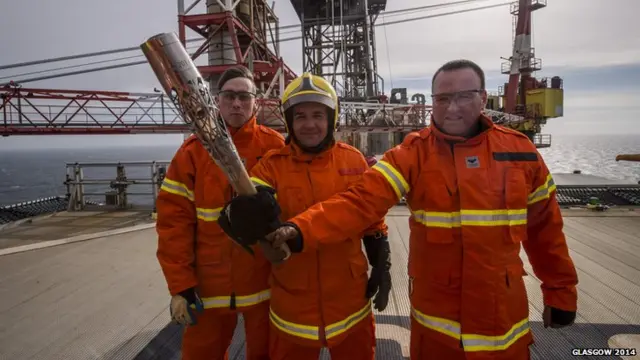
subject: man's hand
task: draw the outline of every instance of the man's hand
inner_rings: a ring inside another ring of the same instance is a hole
[[[266,241],[270,244],[272,248],[278,249],[288,247],[291,253],[297,253],[303,251],[303,242],[302,235],[296,225],[294,224],[286,222],[280,225],[277,229],[266,236]],[[288,256],[287,257],[281,260],[286,260]]]
[[[279,264],[285,261],[290,256],[290,252],[288,253],[282,250],[281,248],[275,247],[267,241],[262,240],[258,242],[263,253],[267,260],[273,264]]]
[[[249,196],[240,195],[234,198],[224,206],[221,212],[218,222],[223,231],[233,240],[251,253],[253,252],[250,247],[254,245],[267,234],[271,232],[279,226],[279,217],[281,210],[274,196],[276,192],[271,188],[263,186],[256,186],[257,194]]]
[[[373,301],[375,310],[382,311],[387,307],[389,295],[391,289],[391,280],[390,269],[391,265],[390,256],[390,248],[387,236],[382,235],[380,236],[365,236],[363,239],[367,256],[372,267],[371,275],[368,281],[366,292],[367,299],[375,296]]]
[[[545,328],[551,327],[552,328],[561,328],[572,325],[575,322],[576,312],[562,310],[558,309],[545,305],[543,313],[543,324]]]
[[[191,326],[197,324],[196,313],[201,313],[204,309],[203,303],[197,294],[194,289],[189,289],[179,294],[172,296],[170,303],[170,313],[172,321],[182,325]],[[193,305],[195,311],[191,308]]]

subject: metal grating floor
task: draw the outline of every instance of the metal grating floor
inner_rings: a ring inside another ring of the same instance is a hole
[[[626,206],[631,205],[640,206],[640,185],[636,186],[609,186],[605,187],[591,186],[557,186],[557,197],[558,201],[561,206],[575,206],[586,205],[591,197],[597,197],[604,205],[615,206]]]
[[[151,229],[116,236],[0,257],[0,359],[102,359],[135,360],[179,359],[181,327],[168,324],[166,287],[155,258],[155,231]],[[530,275],[525,278],[530,300],[531,319],[536,343],[532,348],[533,359],[547,360],[571,358],[571,348],[606,347],[612,335],[640,333],[640,216],[596,216],[573,211],[565,219],[565,231],[580,278],[579,315],[574,327],[560,330],[542,329],[541,321],[542,302],[539,282],[532,273],[530,265],[525,261],[526,269]],[[394,292],[387,311],[377,315],[378,359],[399,360],[409,359],[409,325],[408,278],[406,272],[408,249],[408,213],[405,207],[395,207],[388,215],[392,245]],[[243,359],[242,325],[238,326],[231,359]]]

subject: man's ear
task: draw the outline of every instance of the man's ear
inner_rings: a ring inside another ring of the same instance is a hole
[[[488,99],[488,95],[486,90],[484,88],[481,93],[480,93],[482,101],[482,107],[483,109],[486,108],[487,103]]]

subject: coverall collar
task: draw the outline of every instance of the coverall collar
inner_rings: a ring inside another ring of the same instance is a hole
[[[228,126],[229,133],[231,134],[234,143],[238,146],[238,144],[246,144],[251,142],[256,131],[257,131],[258,125],[255,116],[246,121],[239,129],[234,129]]]
[[[309,153],[304,151],[297,145],[295,141],[292,141],[283,148],[283,153],[291,156],[293,160],[298,161],[305,162],[309,162],[313,160],[315,162],[323,162],[330,158],[333,149],[336,145],[335,138],[331,143],[326,149],[319,153]]]
[[[436,126],[432,117],[431,122],[433,126],[430,126],[431,132],[435,135],[437,139],[442,140],[451,144],[461,143],[472,144],[476,144],[482,142],[486,137],[487,132],[494,128],[494,124],[492,120],[484,114],[481,114],[478,120],[480,125],[479,133],[475,135],[468,138],[457,136],[450,135],[443,132]]]

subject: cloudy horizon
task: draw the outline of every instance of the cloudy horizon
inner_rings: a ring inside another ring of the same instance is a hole
[[[543,67],[536,77],[563,77],[565,92],[564,118],[551,119],[542,131],[555,135],[640,134],[637,117],[640,113],[640,103],[636,100],[640,92],[640,29],[634,18],[640,4],[633,0],[617,0],[615,5],[577,0],[550,0],[547,7],[534,13],[532,32],[536,57],[541,58]],[[138,0],[135,5],[126,0],[113,0],[109,2],[62,0],[56,1],[32,0],[23,2],[10,2],[0,15],[0,30],[5,35],[1,40],[0,65],[134,46],[155,33],[177,30],[177,1],[159,3],[153,0]],[[376,33],[378,72],[384,78],[386,94],[393,87],[406,87],[409,93],[429,94],[431,75],[442,63],[455,58],[469,58],[485,68],[488,88],[495,90],[507,80],[507,75],[500,75],[501,57],[510,57],[512,45],[512,18],[507,5],[490,9],[378,27]],[[143,65],[33,82],[27,87],[148,92],[158,85],[148,65]],[[0,137],[0,149],[23,147],[57,147],[72,143],[76,146],[124,146],[131,142],[131,136],[60,136]],[[0,71],[0,82],[7,81],[2,77],[104,59],[125,57],[140,54],[132,52],[121,54]],[[282,56],[290,67],[298,74],[302,71],[301,40],[294,40],[281,43]],[[394,21],[478,6],[505,3],[501,1],[486,0],[476,5],[451,7],[446,9],[380,17],[377,22]],[[290,1],[276,1],[275,10],[282,26],[299,23]],[[398,0],[387,3],[387,11],[391,11],[438,3],[444,0]],[[172,144],[180,135],[135,135],[137,144]],[[283,30],[281,38],[298,37],[300,33],[298,28]]]

